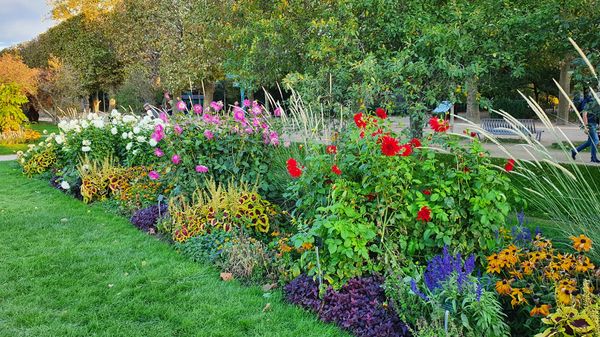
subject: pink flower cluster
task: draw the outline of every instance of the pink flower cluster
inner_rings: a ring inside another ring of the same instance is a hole
[[[155,140],[157,143],[161,141],[165,136],[164,128],[162,124],[157,124],[155,127],[153,134],[152,133],[151,138]]]

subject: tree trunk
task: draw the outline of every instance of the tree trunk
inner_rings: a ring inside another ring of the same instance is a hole
[[[478,87],[478,78],[474,76],[467,79],[466,85],[467,95],[467,107],[466,115],[467,119],[473,122],[479,122],[480,116],[479,103],[477,99]]]
[[[533,83],[533,87],[535,100],[538,104],[540,103],[539,100],[539,91],[538,87],[534,81]]]
[[[208,110],[210,106],[210,104],[213,100],[215,89],[215,85],[214,81],[209,81],[211,82],[205,82],[204,91],[204,99],[203,106],[204,110]]]
[[[93,112],[98,114],[100,106],[99,95],[98,91],[96,91],[95,98],[93,101]]]
[[[569,57],[561,62],[559,84],[567,95],[570,95],[571,80],[570,69],[570,65],[571,61]],[[569,103],[567,98],[560,91],[559,96],[559,102],[557,120],[557,125],[565,125],[568,123],[569,111]]]
[[[420,113],[416,112],[412,112],[409,116],[410,126],[411,137],[415,138],[420,139],[423,137],[423,129],[425,121],[424,115]]]

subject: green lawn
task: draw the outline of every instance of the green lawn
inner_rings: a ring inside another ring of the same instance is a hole
[[[30,128],[39,132],[42,134],[42,140],[45,136],[42,131],[46,130],[48,134],[53,133],[58,133],[59,129],[57,125],[52,123],[46,122],[37,122],[39,123],[29,124]],[[28,148],[28,144],[16,144],[4,145],[0,144],[0,155],[6,155],[15,154],[19,151],[26,151]]]
[[[28,144],[8,144],[6,145],[0,145],[0,155],[10,155],[15,154],[19,151],[26,151],[28,148]]]
[[[347,336],[335,327],[317,321],[316,316],[282,302],[280,292],[265,297],[259,287],[244,287],[235,282],[228,283],[220,281],[216,270],[190,261],[178,254],[171,246],[135,229],[126,219],[106,213],[101,206],[88,206],[52,188],[45,181],[23,178],[15,162],[0,164],[0,336],[212,336]],[[262,311],[269,302],[270,309]]]

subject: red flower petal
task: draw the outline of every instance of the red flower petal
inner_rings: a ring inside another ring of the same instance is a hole
[[[337,165],[334,164],[331,169],[333,173],[335,173],[337,175],[341,175],[342,173],[342,172]]]
[[[505,165],[505,170],[508,172],[512,171],[514,169],[515,161],[514,159],[508,159],[506,164]]]
[[[429,222],[431,219],[431,210],[428,206],[424,206],[418,211],[417,216],[417,220],[425,222]]]
[[[385,119],[387,118],[387,114],[385,110],[382,108],[380,107],[375,110],[376,115],[381,119]]]
[[[354,117],[355,125],[356,123],[357,127],[361,128],[361,129],[366,127],[366,123],[363,119],[363,114],[364,113],[360,112],[354,115]]]
[[[399,144],[398,145],[398,140],[392,137],[388,136],[383,136],[382,138],[381,149],[382,153],[387,156],[392,156],[397,155],[401,148]]]
[[[414,147],[421,147],[422,145],[421,141],[417,138],[412,138],[410,142],[410,144]]]

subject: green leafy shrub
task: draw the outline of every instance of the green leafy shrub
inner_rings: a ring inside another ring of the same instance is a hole
[[[195,236],[183,243],[176,243],[176,246],[182,254],[197,262],[202,262],[215,263],[220,259],[226,245],[228,245],[234,237],[233,233],[219,230],[215,230],[200,236]]]
[[[382,263],[400,263],[411,260],[423,262],[439,252],[447,244],[466,254],[475,253],[482,257],[496,247],[496,233],[504,224],[511,207],[509,201],[520,200],[513,192],[507,170],[493,165],[478,140],[465,134],[466,145],[442,132],[439,120],[433,118],[432,126],[439,130],[425,140],[407,139],[401,142],[391,130],[389,122],[384,118],[369,116],[361,113],[355,115],[355,125],[342,132],[340,137],[333,144],[317,145],[310,150],[302,163],[292,160],[288,168],[293,178],[285,195],[291,200],[296,200],[296,214],[308,229],[295,240],[298,245],[303,240],[323,244],[323,259],[329,259],[326,241],[334,230],[320,231],[323,224],[319,214],[330,205],[329,211],[338,208],[339,199],[333,198],[337,188],[343,189],[349,198],[344,206],[350,212],[337,211],[334,223],[352,227],[358,224],[367,224],[376,230],[376,236],[368,235],[370,242],[362,247],[371,247],[374,243],[379,249],[370,248],[370,256],[363,263],[374,258]],[[316,263],[314,257],[304,261],[311,271]],[[353,212],[362,207],[359,223]],[[337,271],[340,280],[345,280],[345,271]],[[356,250],[348,256],[365,256]],[[379,254],[378,250],[385,253],[385,259]],[[361,273],[360,269],[349,274]],[[511,171],[513,163],[507,166]]]

